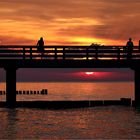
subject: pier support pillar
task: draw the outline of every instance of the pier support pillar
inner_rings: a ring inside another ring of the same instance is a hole
[[[135,106],[140,106],[140,70],[135,70]]]
[[[12,107],[16,106],[16,70],[18,69],[14,68],[5,68],[6,72],[6,103],[8,107]]]

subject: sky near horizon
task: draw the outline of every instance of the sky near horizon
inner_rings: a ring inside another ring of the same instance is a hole
[[[0,45],[11,44],[18,44],[23,45],[27,44],[34,45],[41,36],[44,37],[46,45],[89,45],[94,42],[107,45],[125,45],[128,38],[131,37],[133,38],[135,45],[139,45],[137,43],[140,38],[139,36],[140,26],[140,0],[72,0],[68,1],[64,0],[0,0]]]
[[[40,69],[41,68],[27,68],[23,69],[23,68],[21,69],[17,69],[17,81],[20,82],[46,82],[44,81],[53,82],[102,82],[123,81],[134,81],[134,71],[133,71],[129,69],[119,69],[113,68],[107,69],[85,68],[70,68],[72,69],[64,68],[47,68],[49,69],[44,68]],[[4,70],[2,69],[0,69],[0,82],[5,82],[6,78],[6,74]]]

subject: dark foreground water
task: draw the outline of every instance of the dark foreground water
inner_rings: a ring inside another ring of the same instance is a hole
[[[36,109],[25,109],[27,108],[12,109],[0,108],[0,139],[57,139],[98,139],[96,138],[105,139],[140,139],[140,111],[130,107],[114,106],[110,106],[108,107],[98,107],[90,108],[76,109],[58,110]]]
[[[26,108],[12,109],[0,108],[0,139],[37,139],[46,140],[61,139],[59,140],[66,139],[125,139],[140,139],[140,111],[136,110],[135,108],[119,106],[110,106],[106,107],[100,107],[90,108],[76,109],[58,110],[36,109],[24,109]],[[110,100],[119,99],[124,97],[134,99],[134,82],[115,82],[83,83],[77,83],[71,82],[63,83],[65,82],[57,83],[56,82],[52,83],[45,82],[43,83],[17,83],[17,90],[40,90],[44,88],[48,89],[48,95],[18,95],[17,100],[21,101],[48,100]],[[0,83],[0,90],[5,90],[5,83]],[[0,101],[4,101],[6,96],[0,95]]]

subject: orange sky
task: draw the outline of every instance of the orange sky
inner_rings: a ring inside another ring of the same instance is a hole
[[[28,44],[32,45],[36,44],[37,40],[42,36],[44,37],[46,45],[89,45],[94,42],[103,44],[108,45],[113,45],[111,44],[120,45],[125,45],[128,38],[132,37],[136,46],[139,39],[140,39],[139,35],[140,27],[140,0],[68,0],[70,1],[64,0],[0,0],[0,45],[13,44]]]

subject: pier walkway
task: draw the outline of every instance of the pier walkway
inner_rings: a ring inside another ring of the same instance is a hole
[[[20,68],[129,68],[135,71],[135,105],[140,105],[140,48],[139,46],[135,46],[132,51],[133,52],[128,52],[127,48],[124,46],[44,46],[44,51],[42,52],[38,51],[38,50],[37,46],[20,46],[12,45],[14,46],[9,45],[11,46],[0,46],[0,68],[4,68],[6,71],[6,102],[8,106],[14,106],[16,102],[16,70]]]

